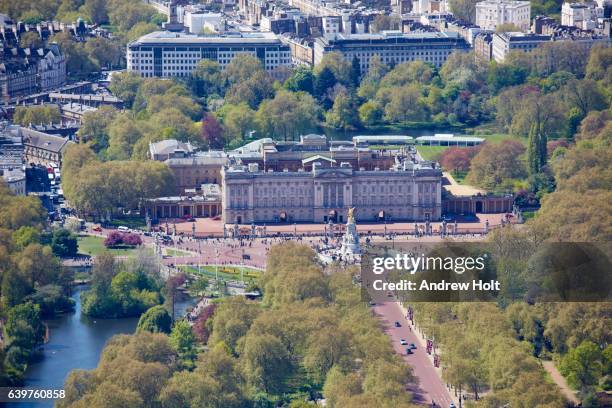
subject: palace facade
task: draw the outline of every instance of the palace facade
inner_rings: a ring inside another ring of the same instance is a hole
[[[356,221],[410,221],[439,220],[441,216],[441,181],[442,173],[439,167],[428,162],[417,163],[407,159],[387,170],[356,170],[347,162],[334,167],[332,162],[321,159],[313,163],[311,172],[301,169],[297,171],[260,171],[258,164],[225,166],[222,171],[222,211],[224,223],[252,223],[295,222],[346,222],[348,208],[355,207]]]

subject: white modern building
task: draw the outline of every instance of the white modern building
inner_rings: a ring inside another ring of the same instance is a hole
[[[595,22],[591,20],[596,20],[598,16],[592,16],[592,9],[586,3],[574,3],[564,2],[562,6],[561,15],[561,24],[567,26],[574,26],[583,29],[588,29],[589,21],[594,27]]]
[[[438,32],[416,33],[403,33],[399,31],[384,31],[377,34],[349,34],[340,33],[333,36],[325,36],[317,39],[314,44],[314,65],[320,64],[325,53],[336,51],[341,52],[346,60],[351,61],[356,57],[359,61],[362,75],[368,71],[370,59],[375,55],[379,56],[382,62],[400,64],[406,62],[419,60],[430,63],[438,67],[442,65],[451,53],[458,50],[463,51],[469,48],[468,43],[456,33]]]
[[[290,48],[279,40],[278,36],[273,33],[251,32],[201,36],[189,34],[166,32],[152,32],[127,45],[127,67],[128,71],[139,73],[142,77],[188,77],[200,60],[206,59],[217,61],[223,70],[236,56],[243,54],[249,54],[259,58],[266,71],[274,71],[277,67],[291,66],[291,55]]]
[[[531,7],[529,1],[490,0],[486,0],[476,4],[476,19],[475,23],[482,28],[488,30],[495,30],[498,25],[505,24],[513,24],[523,31],[528,31],[530,26],[530,19]]]
[[[225,31],[225,18],[219,13],[213,13],[198,11],[185,11],[183,19],[183,23],[188,29],[191,34],[200,34],[207,30],[215,32]]]

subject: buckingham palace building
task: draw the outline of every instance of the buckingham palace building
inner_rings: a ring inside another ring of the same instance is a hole
[[[292,172],[287,168],[282,171],[262,170],[257,163],[225,165],[222,170],[222,212],[224,222],[236,224],[298,222],[346,222],[348,209],[355,206],[356,221],[361,222],[384,221],[412,221],[439,220],[441,216],[442,171],[437,164],[423,161],[419,162],[412,157],[397,159],[394,165],[385,170],[375,169],[353,168],[349,162],[336,163],[333,159],[323,156],[306,159],[309,165]]]

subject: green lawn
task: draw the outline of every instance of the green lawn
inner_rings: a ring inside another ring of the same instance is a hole
[[[425,160],[434,160],[438,159],[441,154],[447,149],[452,146],[439,146],[417,145],[417,150]],[[487,142],[496,144],[501,142],[505,140],[516,140],[520,142],[525,146],[527,146],[527,139],[510,135],[508,134],[495,133],[491,134],[476,134],[475,137],[480,137],[486,140]],[[455,177],[460,184],[462,181]]]
[[[230,266],[218,266],[218,275],[220,280],[241,280],[241,270],[244,269],[244,280],[247,282],[253,281],[259,277],[262,273],[262,271],[246,267],[245,268]],[[200,275],[209,278],[215,278],[216,275],[215,270],[215,266],[208,265],[200,266]],[[198,266],[182,265],[178,268],[188,273],[198,275]]]
[[[425,160],[437,160],[442,152],[449,148],[446,146],[428,146],[422,145],[417,146],[417,150],[420,154]]]
[[[99,255],[103,252],[107,251],[114,255],[118,255],[123,256],[130,255],[136,249],[132,248],[117,248],[107,249],[104,245],[104,240],[102,237],[92,236],[78,236],[78,245],[79,253],[86,255],[95,256]]]
[[[109,224],[115,227],[121,226],[125,226],[131,229],[145,229],[146,225],[145,219],[139,216],[126,216],[118,219],[114,219],[107,224]]]

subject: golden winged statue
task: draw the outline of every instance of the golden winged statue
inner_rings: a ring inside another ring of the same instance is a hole
[[[355,223],[354,215],[355,209],[355,207],[350,207],[348,210],[347,218],[347,222],[350,223]]]

